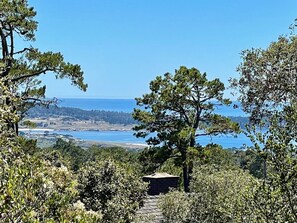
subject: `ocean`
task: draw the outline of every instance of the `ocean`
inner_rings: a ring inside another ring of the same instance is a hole
[[[136,101],[133,99],[91,99],[71,98],[60,98],[62,99],[58,99],[58,106],[63,107],[68,107],[79,108],[85,110],[98,110],[111,111],[124,112],[131,113],[136,106]]]
[[[131,113],[136,106],[136,103],[134,99],[92,99],[70,98],[60,98],[59,101],[58,106],[63,107],[71,107],[78,108],[86,110],[100,110],[111,111],[126,112]],[[145,144],[145,139],[141,138],[137,138],[133,135],[134,131],[54,131],[54,133],[66,135],[70,135],[76,138],[83,140],[101,141],[110,142],[124,143],[141,144]],[[244,134],[240,134],[235,138],[229,135],[216,136],[208,137],[210,136],[200,137],[197,141],[200,145],[205,145],[209,143],[216,143],[221,145],[225,148],[241,148],[247,146],[251,146],[252,144],[249,139]],[[240,105],[236,102],[230,106],[226,106],[216,107],[216,113],[227,116],[247,116],[241,109],[234,109],[232,105]]]
[[[129,113],[133,112],[133,109],[137,107],[136,102],[134,99],[101,99],[69,98],[62,98],[58,99],[58,106],[63,107],[68,107],[79,108],[85,110],[97,110],[112,111],[125,112]],[[235,102],[231,104],[233,105],[227,106],[216,106],[215,108],[215,112],[222,115],[227,116],[247,116],[240,108],[240,104],[239,102]],[[235,109],[234,107],[239,107]]]

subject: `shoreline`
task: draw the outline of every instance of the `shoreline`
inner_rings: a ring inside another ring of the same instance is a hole
[[[80,146],[85,148],[89,148],[92,146],[107,147],[120,147],[128,149],[143,149],[148,147],[148,145],[146,144],[136,143],[132,143],[116,142],[104,141],[86,140],[82,140],[75,143]]]
[[[100,132],[109,131],[134,131],[131,129],[76,129],[64,128],[54,129],[38,128],[31,128],[33,129],[27,128],[20,128],[19,131],[26,132],[46,132],[63,131],[75,131],[73,132],[80,131],[96,131]]]
[[[113,124],[102,121],[86,120],[73,120],[69,121],[69,120],[65,121],[62,117],[56,117],[52,118],[37,118],[27,119],[30,121],[36,124],[36,128],[28,128],[28,126],[21,125],[19,130],[28,131],[131,131],[135,125],[133,124]]]
[[[65,141],[70,141],[83,148],[87,149],[93,146],[106,147],[120,147],[128,149],[135,149],[140,150],[149,146],[145,143],[133,142],[118,142],[110,141],[94,140],[90,140],[78,138],[72,135],[71,136],[71,132],[82,131],[88,132],[89,131],[100,132],[117,131],[121,132],[130,131],[132,130],[60,130],[40,128],[33,129],[27,128],[20,128],[19,130],[24,133],[24,137],[29,139],[33,139],[37,140],[37,144],[41,147],[50,147],[55,144],[57,139],[61,139]],[[69,134],[55,133],[61,131],[69,132]]]
[[[54,129],[40,128],[31,128],[33,129],[29,128],[19,128],[19,131],[26,131],[24,132],[33,131],[44,132],[48,131],[49,132],[54,131],[58,131]]]

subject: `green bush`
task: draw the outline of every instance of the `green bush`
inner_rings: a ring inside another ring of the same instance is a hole
[[[196,167],[194,170],[190,187],[192,193],[172,192],[164,196],[161,201],[160,204],[166,222],[181,222],[211,222],[215,223],[230,222],[251,222],[249,217],[250,215],[249,209],[246,209],[246,199],[249,199],[252,190],[258,182],[253,177],[239,169],[218,169],[211,165]]]
[[[78,194],[76,187],[76,181],[72,173],[66,167],[62,165],[58,167],[49,161],[36,156],[24,152],[24,144],[34,150],[34,143],[32,140],[25,143],[23,139],[19,141],[15,138],[11,138],[14,143],[10,142],[8,143],[4,140],[0,140],[0,214],[0,222],[99,222],[101,216],[87,211],[84,209],[77,209],[75,204]]]
[[[136,212],[139,208],[146,194],[146,185],[137,175],[133,173],[132,169],[116,163],[112,161],[108,160],[106,161],[100,161],[90,162],[85,165],[79,171],[78,178],[79,184],[78,186],[80,199],[87,210],[91,210],[102,214],[103,222],[107,223],[110,222],[131,222]]]

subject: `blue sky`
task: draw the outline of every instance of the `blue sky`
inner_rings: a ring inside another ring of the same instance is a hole
[[[76,0],[29,0],[30,5],[37,10],[37,20],[39,24],[36,42],[32,45],[38,47],[43,51],[57,51],[62,53],[67,61],[80,64],[84,72],[85,79],[89,86],[86,93],[82,92],[70,85],[70,81],[64,80],[55,80],[51,74],[47,75],[42,78],[47,87],[47,97],[68,97],[99,98],[134,98],[140,96],[148,91],[149,82],[157,76],[169,72],[173,73],[179,66],[196,67],[202,72],[206,72],[209,79],[218,77],[227,85],[229,77],[239,77],[236,68],[241,63],[240,52],[245,49],[253,48],[265,48],[280,35],[289,33],[289,27],[297,16],[297,0],[204,0],[90,0],[86,1]]]

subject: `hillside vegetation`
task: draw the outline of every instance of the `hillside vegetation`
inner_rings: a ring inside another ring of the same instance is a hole
[[[29,110],[26,114],[25,118],[31,119],[40,118],[59,118],[63,117],[64,121],[79,120],[99,121],[103,121],[112,124],[117,124],[130,125],[137,124],[137,120],[134,120],[131,113],[119,112],[112,111],[94,110],[85,110],[77,108],[65,107],[50,106],[47,108],[40,106],[35,106]],[[228,117],[233,121],[239,123],[241,128],[245,128],[245,126],[248,122],[248,117],[232,116]]]
[[[112,124],[123,124],[125,125],[136,124],[136,122],[132,117],[130,113],[118,112],[113,111],[91,110],[90,111],[77,108],[64,107],[50,106],[47,108],[41,106],[37,106],[32,108],[27,112],[25,117],[30,119],[31,118],[45,118],[64,117],[69,120],[73,119],[78,120],[82,120],[103,121]]]
[[[41,52],[32,45],[36,38],[35,34],[38,23],[35,19],[36,11],[29,5],[28,0],[0,0],[0,184],[0,222],[15,223],[61,223],[118,223],[157,222],[138,219],[137,212],[144,204],[148,185],[140,178],[145,175],[158,172],[164,172],[179,176],[179,187],[160,197],[159,204],[164,219],[163,223],[193,223],[197,222],[226,223],[297,223],[297,94],[296,90],[297,70],[297,37],[293,32],[288,36],[282,36],[270,44],[267,49],[253,49],[242,51],[242,62],[237,69],[241,78],[231,80],[233,88],[240,93],[239,100],[244,112],[250,115],[249,119],[245,118],[236,118],[248,124],[244,133],[251,139],[253,146],[242,151],[226,150],[217,144],[200,145],[198,138],[206,135],[210,137],[227,134],[236,135],[241,132],[240,125],[230,118],[216,113],[215,106],[231,105],[231,100],[225,97],[225,85],[218,78],[208,79],[206,74],[195,68],[189,68],[182,66],[173,73],[166,73],[151,81],[149,87],[150,91],[136,100],[140,109],[134,109],[133,117],[137,122],[132,120],[131,114],[118,112],[94,111],[86,111],[74,108],[61,108],[50,106],[56,101],[46,99],[46,86],[41,86],[40,75],[54,75],[58,79],[66,78],[75,86],[84,91],[88,88],[79,65],[65,61],[61,53]],[[149,136],[146,140],[149,146],[141,151],[118,148],[103,148],[97,145],[85,150],[70,140],[57,139],[54,145],[43,148],[38,147],[35,140],[30,140],[19,135],[19,125],[27,112],[28,118],[45,117],[45,124],[55,118],[58,123],[68,120],[70,126],[76,121],[78,125],[100,122],[127,124],[134,124],[137,138]],[[48,110],[36,105],[48,106]]]

